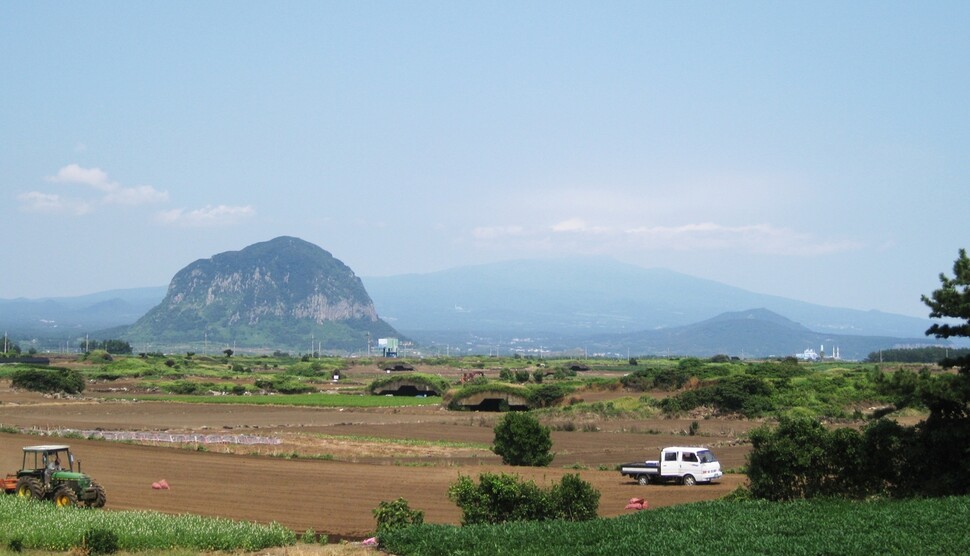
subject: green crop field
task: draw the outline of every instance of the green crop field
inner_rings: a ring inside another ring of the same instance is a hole
[[[185,549],[197,551],[210,551],[259,550],[271,547],[293,545],[296,539],[294,532],[277,524],[266,525],[191,515],[172,515],[143,511],[106,511],[77,508],[57,508],[54,504],[23,500],[13,496],[0,496],[0,546],[9,547],[14,542],[26,549],[54,551],[66,551],[79,546],[84,533],[93,529],[111,531],[117,535],[119,549],[127,551]]]
[[[761,501],[715,501],[640,511],[626,516],[582,522],[549,521],[508,523],[496,526],[470,526],[420,525],[385,532],[380,538],[382,548],[392,553],[413,556],[439,554],[486,555],[513,553],[521,555],[682,554],[794,555],[839,554],[970,554],[970,536],[964,527],[970,517],[970,497],[858,502],[834,500],[776,503]]]

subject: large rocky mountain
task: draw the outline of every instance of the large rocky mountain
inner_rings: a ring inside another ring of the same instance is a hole
[[[128,329],[124,336],[142,350],[143,344],[165,345],[209,343],[214,346],[223,345],[252,348],[294,348],[304,351],[310,349],[362,351],[367,349],[368,335],[375,341],[381,337],[399,337],[398,333],[380,318],[360,279],[346,265],[318,246],[294,237],[280,237],[269,241],[195,261],[178,272],[171,281],[164,299]]]

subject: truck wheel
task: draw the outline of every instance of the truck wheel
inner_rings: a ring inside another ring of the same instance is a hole
[[[650,480],[649,476],[645,474],[640,474],[637,478],[639,484],[642,485],[648,485],[650,481]]]
[[[86,500],[85,503],[87,507],[100,508],[104,506],[106,502],[106,496],[104,488],[98,483],[92,481],[92,487],[95,491],[96,494],[94,498]]]
[[[44,493],[44,488],[40,481],[34,477],[24,476],[17,481],[16,490],[17,497],[28,499],[43,499]]]
[[[693,475],[688,474],[683,477],[683,485],[688,486],[693,486],[697,483]]]
[[[53,501],[58,508],[67,507],[73,507],[77,506],[78,500],[76,494],[70,486],[66,485],[62,485],[55,490],[53,497]]]

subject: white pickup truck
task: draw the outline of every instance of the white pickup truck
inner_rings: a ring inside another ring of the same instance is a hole
[[[676,481],[689,486],[701,482],[708,483],[719,478],[723,475],[719,462],[711,450],[703,447],[692,447],[674,446],[662,449],[659,461],[652,460],[628,463],[621,466],[621,475],[635,479],[642,485],[657,482]]]

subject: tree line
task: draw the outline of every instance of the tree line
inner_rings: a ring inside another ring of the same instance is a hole
[[[877,494],[893,497],[970,495],[970,371],[970,354],[955,351],[940,361],[942,368],[956,368],[957,373],[931,373],[927,368],[919,372],[898,371],[890,377],[880,374],[877,381],[878,388],[892,397],[891,411],[909,407],[926,407],[928,417],[914,426],[905,426],[883,418],[875,420],[861,431],[844,428],[828,430],[819,422],[806,419],[782,419],[776,428],[760,428],[751,433],[753,448],[747,463],[752,496],[776,500],[830,496],[862,498]],[[970,337],[970,262],[964,249],[960,249],[951,277],[940,274],[941,287],[921,300],[931,309],[931,318],[947,320],[933,324],[925,333],[939,338]]]

